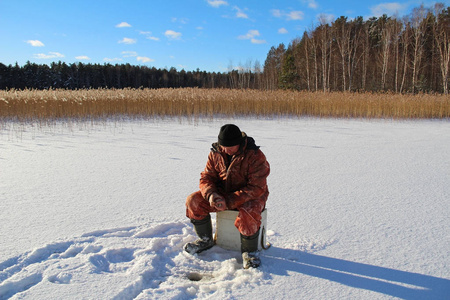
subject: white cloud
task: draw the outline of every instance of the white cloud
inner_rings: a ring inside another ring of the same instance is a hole
[[[44,45],[41,41],[37,40],[29,40],[25,42],[27,43],[34,47],[43,47]]]
[[[271,10],[272,15],[276,17],[282,17],[282,13],[281,10],[277,9],[272,9],[274,10]]]
[[[288,20],[302,20],[304,17],[304,13],[301,11],[292,11],[288,13],[287,12],[287,16]]]
[[[122,51],[121,54],[125,57],[134,57],[138,56],[137,52],[133,51]]]
[[[155,60],[151,59],[152,58],[138,56],[137,58],[137,62],[138,61],[145,63],[152,62]]]
[[[264,40],[256,39],[254,38],[249,39],[251,40],[251,43],[256,44],[264,44],[267,42]]]
[[[278,9],[275,9],[271,10],[272,15],[279,18],[283,18],[289,21],[294,20],[302,20],[304,17],[304,13],[301,11],[294,11],[286,12]]]
[[[132,44],[134,44],[138,41],[136,39],[128,38],[124,37],[126,38],[124,38],[117,43]]]
[[[83,56],[85,55],[81,56],[76,56],[75,58],[78,60],[89,60],[91,59],[87,56]]]
[[[233,9],[237,11],[236,13],[236,17],[238,18],[242,18],[247,19],[249,18],[247,14],[246,13],[245,14],[243,10],[236,6]]]
[[[250,30],[246,33],[248,34],[238,36],[238,39],[250,39],[256,36],[259,36],[260,34],[258,30]]]
[[[42,53],[38,54],[34,54],[33,57],[37,59],[48,59],[57,58],[61,58],[66,57],[62,54],[57,52],[49,52],[48,54],[44,54]]]
[[[157,41],[161,40],[157,37],[152,36],[152,33],[149,31],[140,31],[140,35],[141,34],[146,36],[146,39]]]
[[[373,16],[378,17],[382,16],[384,14],[390,16],[398,14],[403,11],[407,9],[407,4],[401,4],[397,2],[394,2],[390,3],[382,3],[378,5],[374,6],[370,8]]]
[[[267,42],[265,40],[261,40],[254,38],[261,35],[260,34],[258,30],[250,30],[246,33],[248,34],[238,36],[238,39],[245,40],[249,40],[254,44],[262,44]]]
[[[104,58],[103,61],[108,62],[114,62],[123,61],[123,59],[119,58]]]
[[[279,34],[287,34],[288,32],[288,30],[284,28],[280,28],[278,31]]]
[[[223,5],[228,5],[228,2],[227,1],[219,0],[207,0],[208,4],[211,6],[215,7],[219,7]]]
[[[166,30],[165,35],[167,38],[172,39],[181,39],[179,38],[183,35],[179,32],[176,32],[172,30]]]
[[[316,9],[318,8],[318,5],[316,1],[314,0],[307,0],[303,1],[306,2],[309,8]]]
[[[178,22],[182,24],[188,24],[189,20],[190,19],[184,18],[178,18],[174,17],[171,19],[173,23]]]
[[[118,24],[114,27],[121,28],[128,27],[132,27],[129,23],[125,22],[122,22]]]

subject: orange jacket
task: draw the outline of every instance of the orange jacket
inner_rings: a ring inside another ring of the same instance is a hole
[[[247,136],[243,132],[244,141],[237,154],[230,158],[228,155],[220,151],[220,146],[216,143],[213,144],[205,169],[201,174],[200,183],[200,190],[204,198],[208,199],[211,194],[216,192],[225,197],[228,209],[234,209],[251,200],[257,200],[265,203],[269,194],[267,183],[267,178],[270,172],[270,166],[263,153],[255,143],[253,138]]]

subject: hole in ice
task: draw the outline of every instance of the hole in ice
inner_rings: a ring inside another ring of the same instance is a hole
[[[192,272],[187,274],[187,278],[191,281],[200,281],[203,277],[200,273],[194,272]]]

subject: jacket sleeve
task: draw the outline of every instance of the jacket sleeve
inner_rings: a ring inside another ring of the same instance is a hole
[[[209,199],[209,196],[213,193],[218,191],[217,184],[219,178],[219,174],[215,167],[214,151],[211,151],[208,156],[208,159],[205,168],[201,173],[199,187],[202,195],[205,199]]]
[[[267,178],[270,173],[270,166],[266,159],[266,158],[262,151],[257,150],[253,156],[249,159],[248,180],[247,185],[239,190],[234,192],[227,195],[227,207],[230,209],[234,209],[240,206],[246,202],[251,200],[258,199],[264,196],[268,192],[267,183]]]

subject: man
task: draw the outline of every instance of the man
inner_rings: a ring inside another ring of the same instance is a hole
[[[263,153],[255,143],[253,138],[249,137],[234,124],[225,124],[220,130],[217,142],[212,144],[212,148],[209,154],[206,166],[200,177],[200,190],[188,196],[186,202],[186,214],[193,224],[199,239],[194,242],[185,244],[184,250],[191,254],[199,253],[212,247],[214,243],[212,232],[212,226],[210,213],[226,210],[239,210],[235,224],[241,235],[241,246],[244,268],[257,267],[261,264],[257,253],[258,247],[258,240],[261,222],[261,214],[264,209],[269,193],[266,180],[270,172],[270,166]]]

